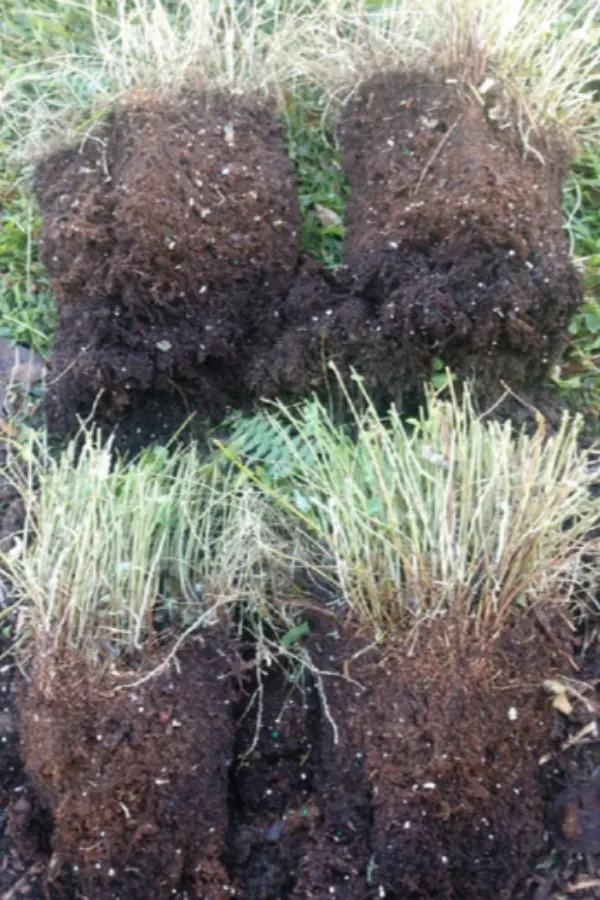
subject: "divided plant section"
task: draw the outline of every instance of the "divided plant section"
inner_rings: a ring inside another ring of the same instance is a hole
[[[384,423],[363,392],[364,412],[349,404],[353,428],[346,434],[318,399],[238,423],[235,439],[207,462],[193,449],[151,450],[127,464],[91,436],[58,459],[32,435],[26,448],[15,448],[12,470],[26,507],[25,532],[3,563],[22,605],[20,632],[30,677],[21,704],[21,729],[31,792],[53,823],[52,885],[58,897],[71,897],[74,883],[98,899],[109,890],[140,898],[193,889],[197,896],[217,898],[225,885],[245,897],[327,895],[331,888],[354,899],[413,890],[443,896],[506,897],[523,876],[543,831],[543,807],[536,780],[539,756],[550,749],[551,706],[538,689],[544,679],[564,672],[560,643],[548,642],[547,627],[562,635],[569,584],[575,605],[587,578],[584,538],[595,518],[588,461],[577,449],[580,422],[565,420],[560,434],[547,440],[542,422],[536,435],[514,438],[510,427],[477,417],[469,397],[443,399],[430,393],[428,412],[407,425],[395,414]]]

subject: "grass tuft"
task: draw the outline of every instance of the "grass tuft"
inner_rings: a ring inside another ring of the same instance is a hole
[[[394,408],[383,421],[358,379],[363,408],[360,412],[342,384],[353,417],[350,431],[341,428],[318,398],[291,410],[280,403],[262,416],[262,434],[254,421],[246,426],[251,440],[245,443],[243,426],[238,424],[233,451],[240,466],[310,534],[323,553],[321,578],[335,583],[346,602],[359,618],[382,633],[391,628],[416,626],[427,618],[451,614],[466,623],[501,623],[516,606],[526,606],[538,599],[559,600],[567,566],[571,585],[588,576],[576,564],[597,512],[589,491],[592,478],[587,456],[579,452],[577,443],[581,422],[566,415],[556,436],[547,436],[541,416],[535,434],[513,433],[510,423],[502,425],[476,413],[468,387],[460,400],[449,386],[445,395],[429,391],[426,415],[405,423]],[[266,462],[251,447],[271,429],[271,458]]]
[[[0,80],[0,142],[14,158],[24,159],[46,148],[48,140],[73,138],[78,128],[84,130],[118,98],[139,92],[162,95],[176,93],[189,85],[241,94],[258,93],[276,100],[282,109],[297,88],[311,85],[330,99],[344,97],[369,75],[393,69],[447,73],[466,80],[491,116],[513,123],[528,144],[538,128],[556,128],[568,138],[597,139],[600,134],[597,94],[600,59],[600,0],[510,0],[504,4],[493,0],[324,0],[250,0],[246,3],[230,0],[66,0],[58,4],[45,4],[41,11],[13,9],[5,71]],[[34,38],[28,54],[22,34]]]
[[[10,54],[4,75],[0,80],[0,142],[12,159],[21,163],[48,149],[48,142],[74,140],[109,110],[116,100],[138,95],[173,96],[186,87],[239,94],[260,94],[284,107],[287,95],[305,70],[295,37],[299,21],[314,5],[308,0],[250,0],[246,3],[229,0],[117,0],[109,3],[86,0],[76,3],[49,4],[43,15],[50,33],[65,22],[65,10],[77,9],[78,31],[87,36],[85,40],[66,39],[58,44],[41,42],[28,57],[17,49]]]
[[[516,128],[528,146],[540,128],[560,133],[570,143],[572,139],[597,139],[600,134],[597,93],[600,67],[600,2],[596,0],[509,0],[500,4],[497,0],[395,0],[386,3],[369,0],[325,0],[314,16],[304,19],[302,39],[312,49],[307,69],[314,82],[326,87],[333,96],[343,100],[362,81],[376,73],[399,69],[413,73],[417,79],[420,73],[448,75],[468,82],[477,101],[488,108],[488,115]]]
[[[153,448],[131,463],[115,456],[110,441],[103,443],[87,432],[77,453],[73,444],[56,459],[43,435],[31,432],[23,445],[13,448],[6,475],[17,487],[25,505],[25,523],[22,536],[0,556],[0,570],[9,580],[22,607],[21,639],[33,634],[38,639],[115,654],[124,648],[141,650],[149,645],[158,631],[177,635],[192,627],[213,622],[218,608],[238,606],[255,612],[265,607],[268,596],[279,597],[281,572],[291,570],[285,529],[276,527],[281,517],[245,476],[216,460],[203,463],[195,447],[184,449]]]

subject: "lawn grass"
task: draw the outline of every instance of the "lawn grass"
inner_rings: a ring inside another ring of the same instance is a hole
[[[579,409],[591,417],[600,429],[600,148],[591,145],[574,163],[565,190],[565,220],[573,255],[584,266],[586,297],[584,305],[574,316],[570,324],[571,344],[567,351],[564,364],[556,375],[554,385],[573,409]]]
[[[57,319],[54,299],[45,270],[38,258],[37,242],[40,226],[40,221],[35,202],[26,191],[17,191],[0,210],[0,337],[7,337],[32,349],[43,357],[47,357],[51,349]]]
[[[287,130],[286,150],[296,173],[302,222],[302,247],[305,252],[330,268],[334,268],[341,263],[345,233],[345,218],[349,189],[342,170],[342,161],[335,135],[324,122],[324,109],[322,98],[316,93],[305,92],[304,97],[290,101],[286,107],[283,116]],[[333,214],[330,222],[320,220],[317,207],[321,207]]]

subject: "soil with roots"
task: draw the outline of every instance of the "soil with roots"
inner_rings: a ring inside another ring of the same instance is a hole
[[[545,827],[562,848],[596,850],[593,805],[597,789],[571,787],[556,799],[564,769],[539,763],[565,736],[542,686],[544,679],[569,671],[562,624],[542,613],[520,616],[493,638],[475,641],[442,620],[423,630],[412,652],[404,645],[376,648],[342,621],[311,613],[307,618],[311,631],[304,648],[317,669],[291,673],[276,667],[258,681],[220,627],[188,642],[171,664],[144,681],[160,654],[140,665],[98,667],[80,654],[37,653],[30,679],[18,690],[23,778],[15,739],[3,747],[5,797],[9,837],[44,878],[46,899],[77,900],[240,897],[245,900],[417,898],[476,900],[537,897],[540,879],[530,877],[536,854],[549,852]]]
[[[281,140],[281,128],[259,103],[241,106],[217,96],[190,95],[177,102],[143,102],[117,110],[85,137],[79,145],[50,155],[38,165],[35,184],[43,218],[41,250],[60,310],[48,407],[53,428],[64,432],[95,407],[97,420],[113,426],[121,422],[140,444],[170,434],[194,410],[200,419],[222,417],[230,405],[242,406],[248,399],[242,374],[259,338],[264,339],[276,323],[277,305],[294,280],[299,254],[300,217],[295,180]]]
[[[93,410],[100,425],[119,426],[124,447],[135,447],[170,435],[193,412],[198,423],[219,419],[229,407],[248,408],[265,396],[297,397],[324,385],[325,360],[334,359],[343,373],[357,368],[377,402],[401,401],[442,363],[459,374],[475,377],[484,400],[496,401],[501,382],[530,395],[567,344],[567,325],[582,296],[582,282],[570,258],[562,225],[561,192],[568,161],[556,142],[536,136],[539,147],[526,149],[517,125],[502,129],[493,117],[492,98],[480,103],[460,84],[390,74],[365,84],[346,108],[340,130],[344,168],[351,186],[344,265],[335,275],[301,258],[297,189],[278,124],[261,104],[192,95],[170,102],[142,101],[118,110],[94,128],[78,146],[52,154],[37,166],[36,185],[43,218],[42,252],[58,302],[60,315],[48,406],[52,428],[65,432]]]
[[[365,377],[368,388],[380,401],[401,400],[410,385],[431,374],[436,358],[457,373],[474,377],[483,396],[492,401],[501,381],[518,390],[532,390],[565,349],[571,316],[582,298],[582,283],[570,257],[563,225],[561,199],[568,158],[556,143],[548,139],[526,152],[516,124],[503,129],[494,122],[490,99],[479,105],[464,85],[389,73],[364,84],[346,109],[340,132],[344,167],[350,186],[344,268],[336,280],[321,271],[305,272],[289,294],[280,317],[284,332],[267,357],[255,361],[252,382],[265,393],[292,392],[309,387],[318,380],[324,355],[332,356],[341,368],[356,367]]]
[[[390,75],[363,85],[346,110],[340,133],[351,194],[344,265],[335,275],[301,258],[298,198],[279,125],[261,103],[191,95],[166,103],[140,99],[97,124],[78,146],[54,153],[39,164],[35,180],[43,218],[42,253],[60,305],[47,411],[53,431],[69,434],[90,412],[130,450],[170,436],[192,412],[199,421],[220,419],[229,407],[249,408],[264,396],[297,397],[325,384],[324,361],[333,358],[343,374],[358,368],[377,402],[403,401],[441,361],[460,374],[476,375],[481,396],[495,400],[501,381],[529,394],[562,350],[568,322],[583,293],[562,232],[561,191],[567,161],[551,141],[525,154],[520,130],[499,128],[489,95],[480,104],[455,83]],[[536,854],[548,852],[547,829],[561,849],[586,854],[600,832],[597,782],[575,788],[563,779],[562,749],[569,740],[541,686],[546,679],[570,673],[570,635],[541,609],[486,637],[469,638],[447,619],[423,627],[414,646],[370,647],[370,638],[327,611],[305,617],[312,631],[303,647],[315,666],[293,671],[276,665],[256,676],[250,648],[242,653],[222,627],[183,646],[176,660],[148,679],[161,655],[119,667],[108,658],[93,669],[83,654],[52,655],[39,646],[28,681],[11,676],[11,709],[20,708],[8,743],[1,745],[7,836],[41,876],[45,900],[144,900],[240,897],[244,900],[376,900],[496,900],[552,896],[544,877],[531,877]],[[558,760],[549,773],[539,761]]]

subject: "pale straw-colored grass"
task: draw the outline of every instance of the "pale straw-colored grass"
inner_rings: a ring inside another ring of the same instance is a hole
[[[143,95],[164,97],[178,94],[185,87],[243,95],[257,95],[280,104],[302,75],[303,67],[298,65],[302,57],[295,36],[300,20],[313,6],[306,0],[248,0],[244,3],[231,0],[118,0],[115,17],[99,12],[95,0],[83,0],[75,6],[89,16],[89,40],[84,51],[71,50],[27,62],[7,60],[0,81],[0,128],[13,135],[7,152],[18,163],[48,149],[48,143],[74,139],[117,100]]]
[[[281,516],[246,477],[215,460],[203,463],[195,447],[175,449],[153,448],[136,461],[126,462],[115,455],[110,441],[103,442],[89,431],[76,452],[75,445],[56,457],[43,436],[32,432],[24,445],[14,448],[5,473],[18,489],[25,505],[24,533],[0,557],[0,569],[10,584],[20,605],[20,639],[28,638],[117,654],[123,649],[142,649],[153,640],[157,631],[178,636],[190,629],[213,623],[220,609],[255,617],[268,606],[269,598],[277,601],[292,568],[293,543],[281,525]]]
[[[352,414],[350,433],[338,427],[324,403],[315,398],[292,410],[279,403],[262,417],[273,433],[272,448],[279,444],[278,457],[285,460],[285,478],[273,464],[258,466],[260,454],[244,453],[250,446],[239,430],[232,453],[244,470],[309,533],[322,550],[321,578],[334,586],[355,615],[381,633],[398,628],[411,628],[432,617],[452,616],[465,623],[501,625],[514,609],[538,602],[557,603],[584,593],[591,575],[583,563],[588,534],[599,512],[589,490],[593,477],[587,454],[577,449],[581,422],[565,416],[556,435],[548,435],[541,416],[534,434],[514,433],[510,423],[502,424],[477,413],[468,386],[461,397],[428,393],[427,411],[416,421],[404,422],[393,408],[385,421],[380,417],[359,380],[360,411],[341,384]],[[247,425],[248,433],[257,434],[256,423]]]
[[[75,5],[89,16],[90,38],[85,51],[58,53],[42,60],[6,62],[0,81],[0,124],[12,133],[9,152],[18,161],[47,149],[48,141],[73,138],[117,99],[139,93],[164,96],[177,93],[186,86],[269,97],[281,106],[297,88],[309,85],[322,91],[326,100],[342,100],[372,74],[394,70],[412,71],[415,76],[437,72],[467,82],[476,101],[489,105],[489,115],[518,128],[526,141],[537,128],[556,129],[567,141],[600,137],[598,102],[589,86],[600,70],[600,0],[413,0],[246,0],[118,0],[116,16],[99,13],[95,0],[83,0]]]
[[[600,73],[600,0],[575,3],[570,0],[397,0],[387,3],[374,3],[370,0],[325,0],[321,14],[304,19],[301,41],[311,47],[310,77],[338,100],[353,92],[358,84],[378,73],[399,70],[418,76],[435,74],[463,81],[471,88],[475,102],[488,104],[490,117],[518,127],[525,140],[537,129],[555,130],[567,141],[598,138],[600,131],[598,80]],[[595,78],[596,97],[591,86]]]

